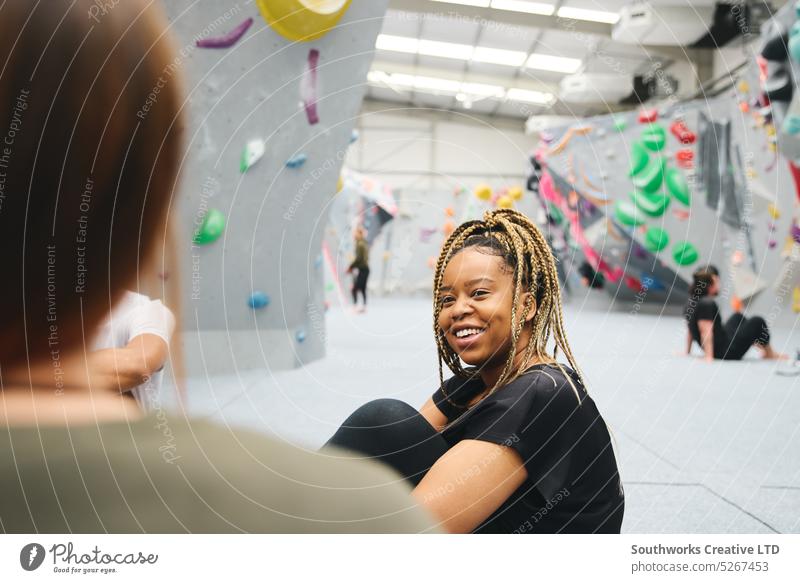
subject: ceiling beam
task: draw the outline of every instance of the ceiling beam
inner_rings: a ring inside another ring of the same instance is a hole
[[[486,21],[499,23],[515,27],[523,26],[537,28],[570,31],[601,35],[610,37],[612,25],[605,23],[565,18],[554,15],[550,16],[495,9],[453,4],[442,2],[433,2],[429,0],[389,0],[389,9],[420,14],[432,18],[449,18],[464,19],[479,23]]]

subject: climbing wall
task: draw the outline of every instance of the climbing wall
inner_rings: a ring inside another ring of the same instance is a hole
[[[361,2],[328,1],[318,14],[302,0],[239,2],[212,0],[172,0],[165,4],[178,42],[175,66],[164,71],[165,82],[176,82],[182,77],[188,94],[186,127],[189,150],[183,168],[179,212],[182,234],[179,269],[183,284],[182,332],[189,375],[204,375],[257,367],[290,368],[324,355],[324,326],[322,241],[329,201],[335,195],[340,169],[351,139],[354,120],[359,111],[376,39],[388,1]]]
[[[742,309],[765,316],[772,325],[794,322],[791,310],[800,313],[800,230],[797,217],[798,173],[794,165],[800,157],[800,107],[794,91],[800,54],[800,29],[793,4],[782,9],[765,29],[758,58],[736,79],[733,88],[718,97],[686,103],[670,102],[621,115],[592,118],[544,136],[536,154],[545,170],[539,191],[555,231],[566,240],[574,264],[585,261],[606,277],[606,289],[615,299],[684,304],[693,270],[711,263],[719,267],[723,280],[722,304],[725,311]]]

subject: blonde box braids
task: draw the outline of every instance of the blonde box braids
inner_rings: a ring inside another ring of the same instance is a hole
[[[471,379],[480,375],[477,369],[464,370],[456,352],[451,348],[438,324],[441,307],[439,296],[445,268],[451,259],[464,248],[469,237],[478,235],[496,240],[506,253],[515,257],[514,278],[514,291],[511,314],[512,330],[512,346],[504,368],[497,382],[484,397],[488,396],[519,377],[523,371],[513,366],[516,346],[533,303],[529,301],[520,309],[520,298],[525,291],[530,292],[530,297],[539,299],[532,322],[532,334],[521,363],[527,363],[532,357],[541,362],[555,361],[560,349],[583,384],[583,376],[577,364],[566,336],[560,290],[554,258],[542,233],[524,214],[507,208],[485,212],[483,221],[476,220],[465,222],[453,231],[444,244],[436,265],[433,290],[434,308],[433,326],[438,350],[438,364],[440,385],[444,392],[443,362],[458,376]],[[556,362],[557,366],[568,380],[580,403],[581,397],[569,374]],[[547,345],[552,336],[555,344],[552,356],[547,352]],[[452,405],[463,408],[448,398]],[[523,289],[527,283],[530,289]]]

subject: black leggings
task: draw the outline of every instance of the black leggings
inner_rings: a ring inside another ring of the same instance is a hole
[[[741,360],[750,347],[755,344],[763,346],[768,346],[770,339],[770,333],[767,325],[764,319],[760,317],[745,318],[742,314],[736,313],[731,316],[729,320],[725,323],[724,327],[729,343],[724,355],[724,359],[729,360]]]
[[[347,418],[326,445],[335,445],[379,460],[393,468],[414,486],[418,484],[430,468],[449,448],[448,443],[428,422],[421,414],[408,404],[395,399],[378,399],[361,406]]]
[[[363,300],[365,306],[367,302],[367,282],[369,275],[369,267],[359,268],[355,281],[351,290],[352,292],[353,303],[357,305],[357,296],[358,292],[362,292]]]

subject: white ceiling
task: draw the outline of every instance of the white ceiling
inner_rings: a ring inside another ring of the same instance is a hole
[[[632,74],[642,72],[649,67],[653,54],[645,48],[613,42],[607,34],[577,34],[573,31],[528,27],[473,18],[470,8],[455,4],[426,0],[431,6],[447,9],[435,14],[390,9],[383,22],[382,35],[401,37],[523,52],[528,56],[532,54],[580,59],[580,71],[599,73],[623,72]],[[557,94],[559,82],[566,73],[464,60],[377,49],[372,70],[487,84]],[[419,90],[386,82],[379,85],[369,84],[368,98],[428,107],[435,107],[465,111],[464,95],[457,96],[455,92],[441,92],[437,95],[428,90]],[[581,110],[573,106],[566,108],[559,103],[546,105],[509,103],[504,99],[471,99],[466,97],[472,112],[525,118],[534,113],[569,111],[572,115]],[[575,8],[617,13],[629,0],[538,0],[539,4],[554,4],[554,9]],[[689,0],[650,0],[654,4],[671,5],[686,4]],[[713,5],[716,0],[691,0],[690,6]],[[394,0],[389,7],[404,6],[404,0]],[[505,12],[490,9],[489,13]],[[407,2],[414,9],[414,2]]]

